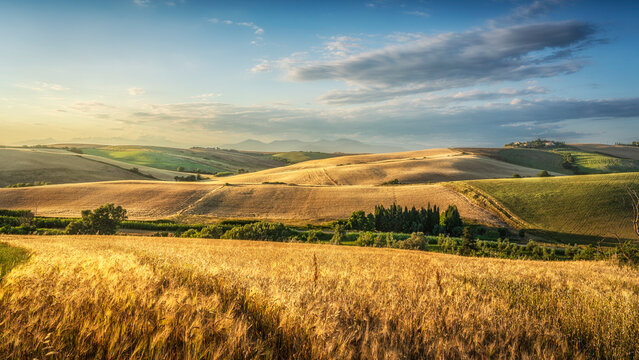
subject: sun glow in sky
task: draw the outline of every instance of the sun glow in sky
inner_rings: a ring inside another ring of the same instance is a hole
[[[0,144],[72,142],[148,144],[186,146],[214,146],[252,138],[264,141],[294,139],[305,140],[348,138],[376,144],[399,145],[409,149],[449,146],[500,146],[509,141],[544,137],[573,142],[627,142],[639,140],[639,32],[635,22],[639,12],[639,1],[536,0],[438,1],[243,1],[221,2],[186,0],[41,1],[7,0],[0,2],[1,51],[0,62]]]

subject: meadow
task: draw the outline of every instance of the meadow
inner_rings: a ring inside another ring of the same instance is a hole
[[[0,288],[0,352],[9,358],[150,358],[211,359],[222,358],[361,359],[450,358],[636,358],[639,354],[639,281],[635,270],[620,267],[611,262],[552,262],[487,259],[401,250],[227,240],[91,236],[63,237],[5,236],[1,240],[29,250],[32,258],[6,275]]]
[[[558,239],[568,242],[575,239],[574,235],[582,235],[613,238],[617,236],[630,239],[635,237],[632,227],[631,214],[631,204],[625,191],[627,186],[636,187],[639,183],[639,173],[622,173],[618,174],[585,175],[545,178],[475,180],[451,185],[459,189],[464,184],[469,185],[497,201],[502,209],[492,209],[513,215],[521,227],[557,232]],[[473,197],[472,188],[468,196]]]

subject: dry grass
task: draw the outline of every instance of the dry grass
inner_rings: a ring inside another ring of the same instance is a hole
[[[112,237],[3,237],[4,241],[32,250],[32,260],[7,274],[0,289],[0,352],[7,358],[59,357],[78,358],[160,358],[164,359],[237,358],[395,359],[414,358],[634,358],[639,356],[639,279],[635,271],[600,262],[544,262],[483,259],[409,251],[315,245],[191,239],[167,239]]]
[[[267,181],[311,185],[377,185],[395,179],[408,184],[477,179],[511,177],[515,172],[523,176],[534,176],[539,170],[524,167],[484,157],[473,155],[466,155],[452,149],[433,149],[429,150],[395,153],[347,156],[311,161],[284,167],[230,177],[220,181],[235,183],[261,183]]]
[[[397,203],[404,206],[426,207],[429,203],[438,205],[443,208],[456,203],[463,217],[481,222],[497,224],[501,221],[489,212],[471,203],[465,198],[453,191],[438,185],[383,186],[297,186],[275,185],[243,185],[225,186],[209,183],[168,183],[148,181],[120,182],[55,185],[38,188],[0,189],[0,208],[37,210],[38,215],[57,216],[79,216],[81,210],[95,208],[105,203],[114,203],[126,207],[132,219],[154,219],[182,215],[191,215],[218,218],[253,218],[279,220],[323,221],[347,217],[355,210],[373,211],[375,205]]]
[[[127,170],[111,165],[83,158],[68,151],[48,149],[18,149],[0,148],[0,187],[23,182],[31,183],[40,181],[50,183],[74,183],[94,181],[123,180],[133,179],[131,180],[145,179],[145,177],[135,174]]]

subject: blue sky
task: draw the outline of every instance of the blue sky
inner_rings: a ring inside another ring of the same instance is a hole
[[[0,143],[59,142],[136,143],[187,146],[215,146],[251,138],[266,141],[291,139],[310,140],[346,138],[413,149],[449,146],[495,146],[539,136],[573,142],[628,142],[639,139],[639,36],[636,24],[639,8],[637,1],[517,0],[462,1],[246,1],[220,2],[183,0],[50,1],[6,0],[0,3],[1,60],[0,64]]]

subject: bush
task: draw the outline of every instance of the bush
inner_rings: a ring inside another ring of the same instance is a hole
[[[422,250],[424,251],[428,250],[428,241],[422,232],[411,233],[411,235],[407,240],[398,241],[395,246],[400,249],[418,250]]]
[[[248,224],[238,227],[233,228],[224,233],[221,238],[227,239],[265,240],[272,241],[285,241],[294,233],[282,223],[257,222],[257,223]]]
[[[319,235],[321,232],[317,230],[311,230],[307,232],[306,242],[311,243],[318,243],[320,242]]]
[[[521,178],[521,175],[517,173],[515,173],[511,176],[514,178]]]
[[[552,176],[547,172],[549,171],[544,170],[540,172],[537,175],[537,177],[548,177]]]
[[[336,245],[341,245],[345,240],[346,242],[346,232],[343,226],[338,225],[335,229],[334,233],[330,241],[330,243]]]
[[[359,246],[363,246],[367,247],[369,246],[373,246],[375,243],[376,238],[374,233],[372,232],[369,231],[365,232],[360,232],[355,244]]]
[[[114,204],[106,204],[92,211],[90,210],[82,210],[82,219],[69,223],[66,229],[66,233],[71,234],[88,234],[111,235],[116,233],[117,229],[123,220],[127,219],[126,210],[120,206],[114,206]]]

